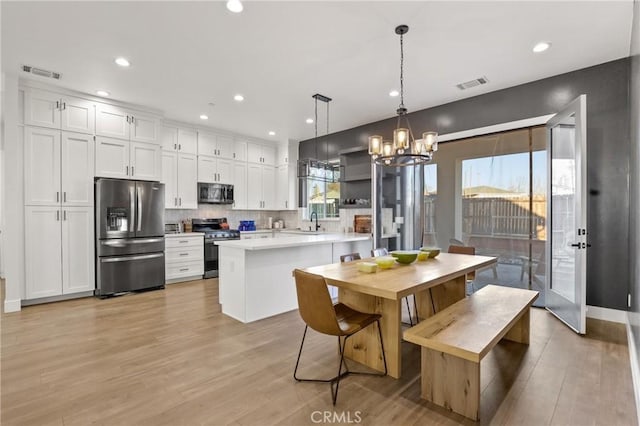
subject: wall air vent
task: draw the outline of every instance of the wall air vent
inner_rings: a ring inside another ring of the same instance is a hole
[[[490,81],[484,76],[479,78],[462,83],[456,85],[456,87],[460,89],[460,90],[464,90],[481,85],[487,84]]]
[[[61,78],[61,74],[56,72],[45,70],[43,69],[25,65],[21,67],[23,71],[37,76],[48,78],[52,78],[58,80]]]

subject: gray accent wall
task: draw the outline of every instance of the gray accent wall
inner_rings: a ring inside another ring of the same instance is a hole
[[[588,224],[589,240],[592,245],[588,253],[587,305],[626,310],[629,287],[629,156],[630,149],[629,104],[630,58],[625,58],[599,65],[411,113],[409,117],[413,129],[436,130],[441,134],[445,134],[555,113],[581,94],[587,94],[588,196]],[[327,137],[327,151],[319,147],[324,147],[324,137],[318,147],[319,158],[338,158],[340,151],[352,148],[367,148],[368,136],[374,134],[391,135],[397,118],[390,118],[332,134]],[[314,157],[316,148],[314,139],[300,142],[299,159]],[[341,102],[336,96],[334,102]]]
[[[640,2],[636,0],[634,7],[634,13],[631,50],[632,57],[631,62],[630,91],[630,130],[631,138],[630,161],[630,174],[629,247],[629,262],[631,305],[629,312],[629,324],[633,338],[629,341],[630,351],[634,351],[636,355],[640,354]],[[640,359],[636,356],[635,361],[639,364],[635,366],[640,372]],[[639,389],[636,389],[636,399],[640,399],[638,393]]]

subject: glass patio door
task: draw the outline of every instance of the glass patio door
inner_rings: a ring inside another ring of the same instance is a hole
[[[582,95],[547,122],[548,194],[548,231],[546,249],[546,308],[576,332],[582,334],[586,333],[586,251],[587,247],[586,176],[586,95]]]

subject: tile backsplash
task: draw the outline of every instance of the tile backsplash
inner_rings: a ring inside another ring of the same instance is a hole
[[[201,204],[196,210],[187,210],[165,209],[165,222],[169,223],[189,220],[193,218],[217,218],[226,217],[231,229],[238,229],[241,220],[254,220],[258,229],[267,228],[269,216],[275,221],[283,220],[286,229],[307,229],[311,225],[303,208],[296,211],[267,211],[245,210],[234,210],[227,205]],[[360,209],[340,209],[340,220],[333,219],[329,220],[318,220],[322,231],[339,233],[348,232],[353,232],[354,222],[354,216],[372,214],[371,208],[364,208]],[[390,230],[392,226],[392,209],[382,209],[382,218],[383,232]]]

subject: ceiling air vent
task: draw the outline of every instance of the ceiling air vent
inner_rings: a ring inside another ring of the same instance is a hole
[[[59,80],[61,78],[61,74],[56,72],[45,70],[43,69],[25,65],[22,68],[23,71],[35,75],[42,77],[51,78]]]
[[[462,83],[456,85],[456,87],[460,89],[460,90],[464,90],[481,85],[486,84],[487,84],[489,80],[484,76],[479,78]]]

